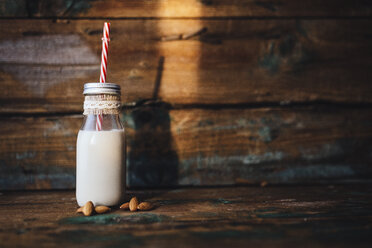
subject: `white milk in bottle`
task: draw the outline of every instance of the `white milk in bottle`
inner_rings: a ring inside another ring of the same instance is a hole
[[[111,206],[120,204],[124,194],[125,180],[125,139],[124,130],[119,118],[120,106],[120,86],[108,83],[90,83],[84,85],[84,93],[85,97],[84,108],[84,119],[83,124],[78,134],[77,143],[76,196],[78,204],[82,207],[87,201],[92,201],[95,206],[100,205]]]

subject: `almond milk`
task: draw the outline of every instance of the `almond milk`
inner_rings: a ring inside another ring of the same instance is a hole
[[[120,203],[124,194],[125,180],[124,151],[125,147],[124,140],[124,130],[92,131],[80,130],[77,139],[77,165],[76,196],[79,206],[83,206],[86,202],[91,201],[96,205],[112,206]]]

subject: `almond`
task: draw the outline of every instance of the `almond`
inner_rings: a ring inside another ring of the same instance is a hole
[[[81,207],[77,209],[76,212],[77,213],[82,213],[83,211],[83,207]]]
[[[92,215],[94,207],[93,203],[90,201],[88,201],[83,207],[82,211],[85,216],[88,216]]]
[[[96,206],[95,208],[95,212],[99,214],[105,213],[110,211],[112,209],[106,206]]]
[[[129,202],[125,203],[120,206],[120,209],[126,210],[129,209]]]
[[[143,202],[139,204],[137,208],[139,210],[146,211],[152,209],[153,205],[151,203],[147,202]]]
[[[137,197],[133,197],[133,199],[132,197],[129,203],[129,207],[130,211],[136,211],[137,209],[138,204],[138,200]]]

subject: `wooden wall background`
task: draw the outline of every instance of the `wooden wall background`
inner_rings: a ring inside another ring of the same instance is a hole
[[[128,186],[135,187],[193,185],[216,185],[253,184],[262,182],[291,184],[295,183],[356,182],[370,180],[372,175],[372,28],[372,2],[364,0],[337,1],[333,0],[285,0],[281,1],[249,0],[118,1],[61,0],[53,1],[0,0],[0,189],[56,189],[73,188],[75,184],[75,148],[76,136],[82,120],[83,83],[98,81],[99,71],[102,24],[108,19],[112,24],[108,71],[108,80],[122,85],[123,105],[122,117],[127,129],[128,152],[127,165]]]

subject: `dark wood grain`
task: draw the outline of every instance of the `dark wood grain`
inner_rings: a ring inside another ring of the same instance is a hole
[[[160,59],[164,56],[161,83],[158,88],[158,97],[164,101],[174,105],[195,104],[244,104],[270,102],[280,103],[322,101],[353,103],[371,103],[372,88],[370,86],[372,75],[370,36],[371,20],[338,20],[130,20],[122,20],[112,21],[112,40],[110,44],[108,71],[108,81],[120,84],[123,90],[123,102],[133,102],[153,97]],[[73,20],[62,23],[49,20],[2,20],[0,28],[0,50],[2,54],[0,58],[0,112],[5,113],[65,112],[69,113],[81,111],[82,101],[82,87],[85,82],[96,82],[99,77],[99,58],[101,46],[100,40],[102,25],[102,20]],[[178,34],[190,34],[204,27],[206,31],[187,40],[161,41],[161,38]]]
[[[307,187],[245,187],[200,189],[178,189],[170,191],[161,190],[155,191],[127,191],[127,199],[135,194],[140,200],[151,201],[157,208],[147,212],[137,212],[121,211],[116,208],[109,214],[84,217],[74,212],[77,208],[74,192],[70,191],[48,192],[5,192],[0,195],[0,241],[2,247],[165,247],[251,247],[369,247],[371,241],[372,197],[371,186],[363,185]]]
[[[1,189],[57,189],[74,187],[75,183],[75,154],[77,133],[82,122],[82,118],[75,116],[68,117],[24,118],[25,117],[13,118],[0,118],[0,125],[2,130],[0,132],[0,175]]]
[[[372,125],[371,108],[346,108],[321,106],[315,107],[244,109],[187,109],[173,110],[160,106],[143,106],[129,111],[121,116],[126,126],[128,147],[127,184],[132,187],[152,187],[186,185],[257,184],[263,181],[270,183],[321,183],[327,181],[347,182],[351,180],[363,180],[371,177]],[[0,119],[0,189],[42,189],[73,188],[75,183],[75,162],[76,136],[82,120],[81,116],[71,116],[41,117],[17,117]]]
[[[83,97],[81,93],[84,83],[97,81],[99,76],[102,24],[103,20],[109,20],[112,25],[108,70],[108,81],[122,85],[123,105],[139,107],[127,111],[121,116],[127,127],[128,141],[128,185],[132,187],[150,187],[188,185],[212,185],[257,184],[261,182],[272,184],[343,182],[371,180],[372,125],[371,106],[372,101],[371,22],[372,4],[366,0],[346,1],[277,1],[255,0],[231,1],[222,0],[150,1],[109,1],[68,0],[46,1],[2,0],[0,7],[0,189],[56,189],[73,188],[75,183],[75,142],[81,119]],[[156,98],[162,104],[142,106],[150,98]]]
[[[196,0],[177,1],[135,0],[104,0],[106,1],[82,0],[71,1],[65,0],[55,0],[52,5],[48,0],[33,1],[19,0],[2,0],[0,3],[0,17],[50,17],[109,18],[129,18],[127,17],[142,18],[157,17],[164,18],[181,17],[185,18],[214,17],[259,17],[263,16],[276,17],[311,16],[321,17],[336,16],[371,16],[371,2],[363,0],[346,1],[326,0],[300,1],[292,0],[278,1],[262,0],[258,1],[252,0],[235,1],[221,0],[204,0],[200,1]]]

